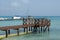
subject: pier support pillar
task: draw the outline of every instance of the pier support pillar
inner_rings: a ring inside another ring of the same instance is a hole
[[[46,31],[47,27],[43,30]]]
[[[37,32],[37,27],[35,25],[34,30],[34,32]]]
[[[10,34],[10,30],[8,30],[8,34]]]
[[[8,31],[6,29],[5,33],[6,31],[6,39],[8,36]]]
[[[32,28],[31,26],[31,30],[32,32]]]
[[[43,31],[45,31],[45,27],[43,27]]]
[[[48,32],[50,30],[48,26]]]
[[[25,33],[25,29],[24,27],[24,31]]]
[[[39,34],[40,32],[40,26],[39,28]]]
[[[41,26],[41,30],[42,32],[42,28]]]
[[[26,28],[26,33],[28,33],[28,28]]]
[[[17,29],[17,34],[19,37],[19,29]]]
[[[31,26],[30,28],[29,26],[29,32],[30,30]]]

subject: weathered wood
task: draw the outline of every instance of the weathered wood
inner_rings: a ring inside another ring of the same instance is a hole
[[[30,27],[29,26],[29,31],[32,31],[30,29],[32,28]]]
[[[49,27],[48,26],[48,31],[50,31]]]
[[[44,27],[44,31],[46,31],[47,27],[49,32],[50,21],[48,20],[42,19],[40,22],[38,18],[38,20],[36,19],[34,19],[34,24],[29,24],[25,23],[27,22],[27,19],[23,19],[23,25],[12,26],[0,27],[0,30],[4,30],[6,32],[6,36],[7,38],[9,33],[10,35],[10,29],[14,29],[17,30],[17,34],[19,37],[19,28],[24,28],[24,33],[26,31],[27,34],[28,32],[28,31],[32,31],[32,27],[33,27],[35,32],[37,31],[37,27],[39,27],[39,30],[41,26],[41,31],[42,31]],[[46,29],[45,27],[46,25]],[[42,29],[42,27],[43,27],[43,28]],[[28,29],[29,27],[29,30]],[[26,30],[25,31],[25,29],[26,29]]]
[[[17,34],[19,37],[19,29],[17,29]]]
[[[32,32],[32,28],[31,26],[31,30]]]
[[[19,37],[19,28],[17,29],[13,29],[16,30],[17,30],[17,34]]]
[[[8,31],[6,29],[5,33],[6,31],[6,39],[8,36]]]
[[[47,27],[43,30],[46,31]]]
[[[26,33],[28,33],[28,26],[26,29]]]
[[[41,26],[41,30],[42,32],[42,28]]]
[[[10,34],[10,30],[8,30],[8,34]]]
[[[40,32],[40,27],[38,27],[39,29],[39,34]]]
[[[24,27],[24,31],[25,33],[25,29]]]

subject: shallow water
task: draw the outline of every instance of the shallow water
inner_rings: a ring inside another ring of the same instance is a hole
[[[0,27],[9,26],[21,25],[22,24],[22,20],[7,20],[5,21],[0,21]]]
[[[44,32],[37,33],[33,33],[21,36],[10,37],[8,38],[2,39],[5,40],[60,40],[60,18],[59,20],[60,16],[58,19],[54,17],[56,19],[51,19],[51,24],[49,33],[48,31]],[[13,30],[12,30],[12,31],[16,32]],[[20,29],[20,31],[21,31],[21,30]]]
[[[6,21],[0,21],[0,27],[12,26],[18,25],[22,25],[23,21],[22,23],[22,20],[8,20]],[[5,33],[5,31],[1,31],[0,29],[0,35],[4,35]],[[11,30],[11,33],[16,33],[16,30]]]
[[[24,40],[60,40],[60,36],[58,32],[57,33],[49,32],[43,32],[34,34],[33,33],[31,34],[29,34],[21,36],[12,37],[3,39],[4,40],[21,40],[19,39]]]

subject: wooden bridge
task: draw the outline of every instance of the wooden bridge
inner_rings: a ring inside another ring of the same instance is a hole
[[[41,29],[41,31],[46,31],[47,28],[49,32],[50,20],[42,18],[42,19],[34,19],[33,21],[35,22],[32,22],[30,21],[28,24],[26,19],[23,19],[23,25],[17,25],[17,26],[6,26],[6,27],[0,27],[0,30],[5,31],[6,32],[6,37],[8,37],[8,34],[10,34],[10,31],[11,29],[17,30],[17,34],[19,36],[19,30],[20,28],[24,28],[24,32],[28,33],[28,31],[32,31],[33,29],[36,29],[38,28]],[[24,22],[24,20],[26,21]],[[26,22],[26,23],[25,23]],[[31,22],[31,23],[30,22]],[[29,29],[28,29],[29,28]],[[36,30],[35,31],[36,31]]]

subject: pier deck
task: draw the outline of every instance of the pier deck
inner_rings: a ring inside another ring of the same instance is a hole
[[[17,34],[19,35],[19,29],[22,28],[26,28],[27,29],[29,27],[34,26],[34,24],[24,24],[26,25],[22,25],[12,26],[0,27],[1,32],[2,31],[5,31],[6,32],[6,36],[7,38],[9,33],[10,35],[10,30],[12,29],[17,30]],[[27,30],[26,30],[27,32],[29,31]]]
[[[41,27],[41,32],[43,30],[46,31],[47,27],[49,32],[50,21],[46,21],[42,20],[44,21],[35,21],[35,23],[33,23],[29,24],[31,23],[27,24],[19,25],[15,26],[11,26],[1,27],[0,28],[1,31],[5,31],[6,32],[6,36],[7,38],[9,33],[10,35],[10,30],[13,29],[13,30],[17,30],[17,34],[19,37],[19,30],[20,28],[24,28],[24,33],[26,31],[27,34],[28,32],[28,31],[32,31],[32,26],[35,30],[36,29]],[[28,29],[29,27],[29,30]],[[42,29],[42,28],[43,28],[44,29]],[[26,30],[25,31],[25,29],[26,29]]]

